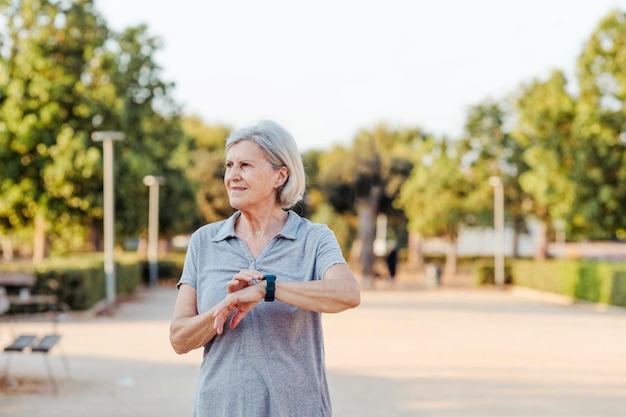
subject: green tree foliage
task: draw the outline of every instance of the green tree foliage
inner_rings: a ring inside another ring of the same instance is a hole
[[[349,251],[348,257],[352,263],[359,255],[353,255],[354,251],[358,251],[359,244],[355,244],[358,231],[358,221],[355,208],[355,191],[353,185],[356,170],[355,161],[352,156],[349,149],[343,146],[335,145],[328,151],[320,155],[316,158],[318,170],[317,178],[308,177],[309,185],[306,198],[310,201],[309,205],[314,212],[312,220],[326,223],[337,233],[338,227],[344,227],[343,234],[337,236],[345,254]],[[304,159],[309,161],[312,155],[309,155],[309,159]],[[345,230],[346,225],[349,229]]]
[[[230,132],[230,128],[222,126],[207,126],[198,116],[184,117],[183,128],[185,132],[194,142],[194,149],[190,155],[188,170],[188,175],[194,186],[196,203],[205,222],[213,222],[224,219],[231,215],[234,211],[230,204],[224,184],[224,156],[226,139]]]
[[[617,235],[626,236],[626,71],[626,13],[616,10],[602,20],[585,45],[578,61],[579,96],[574,130],[580,143],[574,155],[575,161],[574,179],[579,184],[574,208],[576,213],[572,223],[575,232],[588,238],[605,239]]]
[[[102,213],[102,168],[100,145],[90,139],[93,130],[121,130],[127,139],[115,145],[116,215],[117,238],[136,236],[147,227],[147,188],[142,183],[143,176],[150,174],[166,176],[168,183],[161,194],[164,201],[178,202],[162,212],[161,230],[169,234],[189,226],[191,194],[185,175],[189,145],[180,127],[177,107],[169,98],[170,85],[162,81],[153,56],[160,46],[158,39],[149,36],[144,26],[129,29],[120,34],[112,33],[98,14],[91,0],[61,2],[45,0],[14,0],[0,4],[7,25],[0,33],[3,46],[0,61],[0,233],[16,236],[35,225],[35,257],[44,255],[44,243],[50,241],[57,250],[84,249],[88,229],[96,247],[99,241]]]
[[[575,111],[575,100],[566,92],[566,80],[563,74],[557,70],[545,81],[535,81],[522,87],[516,106],[518,120],[512,135],[523,150],[523,159],[529,169],[519,174],[519,181],[523,189],[531,198],[533,214],[541,224],[540,242],[537,247],[536,258],[543,259],[547,256],[548,231],[553,221],[567,219],[575,199],[575,185],[570,177],[574,163],[574,150],[575,142],[572,130]]]
[[[327,224],[333,231],[347,260],[350,255],[350,251],[353,242],[356,238],[357,222],[352,206],[354,199],[345,199],[339,194],[332,195],[333,200],[340,205],[340,212],[336,211],[334,207],[326,197],[327,190],[320,180],[320,170],[323,164],[322,160],[326,158],[332,158],[333,151],[309,150],[302,155],[307,179],[307,186],[303,205],[294,207],[297,212],[313,221]],[[334,150],[342,154],[343,148],[335,147]]]
[[[439,237],[447,240],[449,248],[446,261],[445,274],[456,274],[456,244],[461,226],[475,224],[475,219],[472,195],[474,187],[468,172],[462,170],[460,154],[454,149],[449,149],[446,141],[437,142],[433,139],[429,139],[418,153],[421,163],[416,164],[408,178],[401,188],[397,203],[404,211],[408,219],[408,226],[409,230],[425,237]]]
[[[489,178],[495,176],[500,177],[503,184],[505,215],[506,220],[514,230],[513,256],[518,257],[517,236],[526,230],[525,218],[526,214],[524,201],[528,199],[520,185],[518,179],[528,168],[523,158],[523,149],[518,142],[513,139],[507,127],[508,120],[511,116],[506,101],[500,102],[486,100],[470,108],[465,126],[466,137],[460,142],[460,148],[463,155],[463,163],[470,167],[475,188],[474,194],[476,201],[475,208],[478,225],[492,227],[494,208],[492,204],[494,198],[486,197],[493,192],[489,183]]]
[[[98,215],[87,180],[92,177],[99,153],[87,146],[91,129],[90,91],[99,78],[98,58],[108,34],[107,29],[92,9],[90,0],[59,4],[43,0],[24,0],[4,3],[1,8],[7,23],[2,35],[3,50],[0,69],[0,176],[1,221],[5,233],[14,228],[22,229],[37,224],[37,256],[43,256],[46,230],[67,243],[89,216]],[[111,92],[103,89],[103,97]]]
[[[124,31],[111,37],[109,44],[110,51],[107,56],[110,78],[116,89],[116,106],[98,117],[101,121],[98,130],[119,130],[125,133],[126,139],[115,144],[116,166],[115,172],[116,194],[116,234],[121,239],[140,235],[147,229],[148,204],[147,189],[141,180],[147,175],[157,175],[167,180],[160,193],[161,202],[177,202],[166,206],[167,210],[161,210],[159,224],[161,233],[168,236],[187,231],[197,226],[200,221],[195,204],[194,190],[187,178],[186,172],[193,142],[185,135],[181,126],[180,110],[169,94],[174,85],[161,80],[161,69],[155,62],[155,54],[162,47],[159,39],[148,34],[147,26],[141,25]]]
[[[327,154],[321,157],[319,163],[319,181],[325,196],[336,211],[345,215],[356,215],[358,225],[357,230],[358,243],[355,247],[359,253],[358,258],[363,270],[363,274],[366,279],[373,277],[375,258],[373,248],[376,231],[376,216],[380,213],[385,213],[397,218],[403,214],[395,210],[391,203],[397,197],[401,185],[408,176],[413,166],[412,149],[423,141],[424,135],[418,130],[391,130],[381,124],[371,131],[363,130],[356,135],[350,148],[336,146]]]

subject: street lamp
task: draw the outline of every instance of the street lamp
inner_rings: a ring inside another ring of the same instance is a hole
[[[110,310],[114,305],[116,297],[115,276],[114,251],[114,225],[115,221],[114,198],[113,153],[113,141],[119,141],[125,138],[124,133],[116,131],[97,131],[92,133],[92,140],[103,143],[103,170],[104,178],[103,182],[104,194],[104,269],[106,281],[106,292],[107,308]]]
[[[143,178],[143,184],[149,187],[149,211],[148,244],[149,278],[149,283],[151,287],[155,286],[158,278],[158,230],[159,208],[159,186],[165,184],[165,178],[158,176],[148,175]]]
[[[490,185],[494,188],[494,229],[495,233],[494,240],[494,258],[495,284],[499,286],[504,286],[504,208],[503,185],[501,178],[493,175],[489,180]]]

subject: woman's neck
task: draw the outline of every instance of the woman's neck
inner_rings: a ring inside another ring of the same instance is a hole
[[[282,229],[287,220],[289,214],[281,209],[278,211],[274,211],[262,216],[254,216],[249,213],[241,212],[235,225],[235,232],[245,243],[254,259],[256,259],[268,244]]]
[[[240,215],[235,226],[235,229],[238,234],[244,237],[256,239],[269,238],[280,232],[285,224],[289,213],[281,209],[260,214],[241,211]]]

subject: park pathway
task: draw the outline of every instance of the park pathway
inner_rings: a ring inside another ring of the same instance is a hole
[[[478,416],[485,417],[619,417],[626,416],[626,311],[619,309],[600,310],[590,305],[567,305],[539,300],[518,290],[445,288],[401,290],[393,288],[363,291],[361,307],[340,314],[324,316],[327,364],[335,417],[384,417],[417,416],[456,417]],[[178,357],[171,349],[168,340],[168,327],[176,292],[175,288],[157,288],[143,291],[134,299],[122,302],[113,317],[97,317],[81,314],[67,316],[59,328],[64,337],[62,347],[70,362],[71,378],[63,379],[63,368],[57,351],[52,351],[50,359],[60,380],[60,392],[55,395],[48,384],[42,359],[33,355],[14,356],[10,367],[16,376],[27,376],[35,381],[18,389],[0,388],[0,415],[21,417],[146,416],[157,417],[190,416],[200,351]],[[5,345],[11,331],[41,333],[49,330],[49,324],[38,322],[20,322],[13,324],[3,323],[0,340]]]

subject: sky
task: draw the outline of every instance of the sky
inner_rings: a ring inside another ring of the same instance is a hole
[[[499,100],[517,91],[522,83],[546,78],[553,69],[563,70],[574,86],[577,57],[602,18],[615,8],[626,12],[626,0],[342,0],[318,0],[312,3],[289,0],[245,0],[237,1],[193,0],[96,0],[96,6],[112,29],[119,30],[142,23],[147,24],[149,33],[162,39],[164,47],[155,58],[163,69],[162,78],[175,83],[174,98],[182,105],[184,113],[198,115],[207,124],[222,124],[237,128],[261,119],[273,119],[291,132],[302,151],[313,149],[328,149],[334,144],[348,145],[359,130],[385,123],[392,129],[418,128],[438,136],[461,138],[468,109],[488,99]]]

